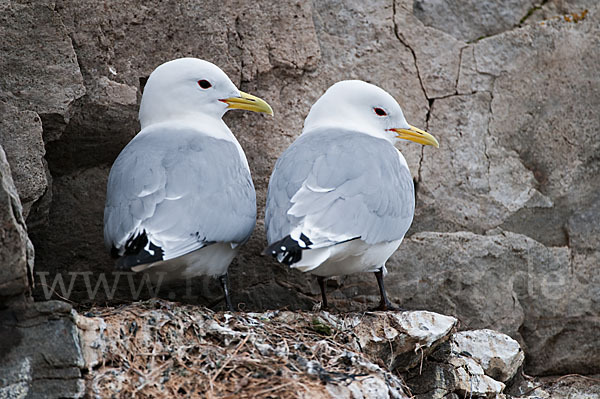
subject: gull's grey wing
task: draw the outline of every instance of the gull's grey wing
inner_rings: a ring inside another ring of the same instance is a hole
[[[411,224],[414,213],[414,184],[408,168],[401,160],[397,149],[384,140],[348,130],[327,129],[323,131],[314,131],[300,136],[283,154],[277,162],[269,183],[265,220],[268,242],[271,244],[290,235],[296,240],[302,234],[310,240],[312,248],[322,247],[359,237],[369,244],[402,239]]]
[[[168,131],[154,129],[137,135],[125,148],[114,163],[109,176],[104,217],[104,236],[107,247],[116,249],[118,255],[122,255],[132,246],[146,246],[146,250],[154,256],[156,250],[162,251],[160,259],[153,258],[148,260],[171,259],[202,247],[212,242],[244,243],[249,237],[256,222],[256,196],[250,173],[235,144],[231,142],[210,137],[190,129],[175,129]]]

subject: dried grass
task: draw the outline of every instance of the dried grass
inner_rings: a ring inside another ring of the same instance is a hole
[[[208,309],[156,300],[115,308],[96,308],[91,313],[104,319],[107,327],[103,334],[107,346],[104,351],[102,364],[88,375],[88,392],[92,397],[107,398],[116,397],[139,398],[177,397],[226,398],[308,398],[331,397],[328,393],[328,385],[350,385],[362,379],[373,378],[372,374],[384,375],[385,382],[397,386],[401,381],[360,356],[356,341],[351,329],[355,321],[332,317],[327,313],[286,312],[252,313],[216,313]]]

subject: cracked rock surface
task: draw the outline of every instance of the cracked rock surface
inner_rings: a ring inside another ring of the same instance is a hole
[[[390,299],[406,309],[435,311],[459,319],[459,329],[497,329],[518,341],[525,351],[524,371],[536,375],[600,373],[600,279],[596,270],[600,260],[600,143],[597,132],[600,124],[600,84],[597,71],[600,60],[600,7],[595,0],[497,1],[379,0],[255,2],[236,1],[176,2],[118,0],[107,3],[88,0],[26,1],[0,1],[0,71],[0,137],[36,251],[34,296],[37,300],[64,297],[83,307],[128,302],[153,295],[146,289],[133,296],[128,277],[118,280],[102,242],[102,218],[106,180],[112,161],[138,130],[137,109],[146,78],[159,63],[181,56],[196,56],[219,64],[240,88],[266,99],[276,112],[273,118],[247,113],[229,113],[225,119],[246,152],[257,190],[258,222],[254,234],[230,268],[233,301],[248,311],[284,308],[310,310],[319,300],[319,288],[312,277],[274,264],[260,255],[265,243],[262,221],[268,178],[278,156],[297,137],[310,106],[328,86],[341,79],[363,79],[385,88],[400,102],[408,122],[431,132],[440,140],[440,149],[400,143],[417,185],[417,211],[411,231],[388,264],[386,283]],[[24,230],[14,199],[10,199],[2,232],[17,231],[2,249],[2,259],[16,259],[2,265],[2,279],[18,267],[14,292],[29,291],[25,262],[33,260]],[[374,276],[365,274],[329,280],[331,303],[339,310],[362,310],[378,296]],[[217,308],[222,306],[220,288],[213,280],[198,280],[192,293],[185,282],[154,292],[159,296]],[[109,291],[101,287],[89,295],[103,275]],[[62,275],[64,287],[53,278]]]
[[[22,215],[22,208],[17,191],[12,178],[11,170],[4,151],[0,143],[0,264],[2,268],[0,275],[0,309],[10,303],[29,296],[31,292],[30,282],[33,265],[33,248],[27,235],[25,221]]]

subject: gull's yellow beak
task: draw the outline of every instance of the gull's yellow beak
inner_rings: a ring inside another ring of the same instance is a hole
[[[389,130],[393,131],[397,133],[397,138],[408,140],[425,145],[432,145],[437,148],[439,148],[439,144],[437,140],[430,134],[425,131],[409,125],[409,129],[394,128]]]
[[[228,106],[227,109],[240,109],[252,111],[265,113],[273,116],[273,111],[269,104],[260,98],[244,92],[240,91],[240,97],[232,97],[225,99],[219,100],[229,105]]]

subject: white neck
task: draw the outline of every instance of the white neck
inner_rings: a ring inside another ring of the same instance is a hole
[[[302,134],[308,133],[316,130],[329,129],[343,129],[357,132],[359,134],[365,134],[377,138],[386,140],[393,145],[395,144],[394,136],[380,129],[374,128],[368,124],[359,124],[356,120],[346,121],[331,120],[321,120],[317,123],[305,124]]]
[[[222,121],[221,119],[226,111],[225,107],[223,107],[223,112],[214,112],[218,110],[211,109],[210,112],[202,111],[195,111],[183,110],[175,108],[169,110],[162,108],[159,110],[148,106],[144,107],[140,107],[139,116],[138,116],[142,128],[158,123],[162,123],[168,121],[203,121],[208,119],[212,119]]]
[[[168,117],[170,118],[156,118],[149,121],[145,118],[141,123],[142,130],[140,133],[144,131],[166,128],[171,130],[173,127],[180,128],[187,128],[198,131],[208,136],[231,141],[237,141],[228,127],[220,117],[213,117],[200,112],[194,113],[189,113]]]

